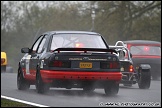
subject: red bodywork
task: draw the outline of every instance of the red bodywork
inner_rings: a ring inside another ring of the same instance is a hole
[[[75,79],[80,80],[111,80],[120,81],[122,77],[122,74],[119,72],[83,72],[85,71],[79,72],[63,71],[54,71],[44,70],[40,70],[40,72],[42,76],[43,81],[46,82],[52,82],[53,79],[72,79],[77,80]]]
[[[53,81],[55,79],[68,79],[77,80],[75,79],[80,80],[107,80],[120,81],[122,77],[122,73],[120,72],[94,72],[78,71],[77,72],[71,71],[62,71],[46,70],[40,70],[40,71],[42,78],[43,82],[49,83]],[[28,80],[32,82],[35,82],[36,79],[35,79],[36,74],[26,74],[25,69],[21,69],[24,71],[24,77]],[[35,71],[34,73],[36,73]]]

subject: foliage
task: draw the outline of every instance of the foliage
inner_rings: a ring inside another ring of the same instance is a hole
[[[33,106],[21,103],[9,100],[5,99],[2,99],[1,97],[1,107],[33,107]]]

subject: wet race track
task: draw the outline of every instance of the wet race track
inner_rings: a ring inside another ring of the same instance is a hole
[[[1,95],[18,99],[47,106],[54,107],[109,107],[113,106],[113,105],[117,107],[128,106],[149,106],[147,107],[161,106],[161,80],[156,81],[152,80],[151,83],[150,89],[140,89],[138,88],[138,84],[136,84],[131,87],[125,87],[122,85],[120,85],[119,92],[116,96],[105,96],[105,94],[104,89],[95,89],[95,91],[89,94],[84,93],[82,89],[70,89],[70,90],[62,88],[50,88],[49,92],[45,94],[38,94],[34,85],[31,86],[29,90],[24,91],[20,91],[17,89],[17,85],[16,81],[17,75],[16,73],[1,73]]]

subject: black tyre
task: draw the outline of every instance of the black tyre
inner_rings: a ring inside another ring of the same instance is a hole
[[[118,94],[119,88],[119,83],[115,83],[115,82],[109,85],[106,85],[104,89],[106,95],[114,95]]]
[[[30,84],[24,79],[23,74],[23,73],[20,67],[19,67],[17,75],[17,86],[18,90],[26,90],[30,88]]]
[[[37,69],[36,80],[36,89],[37,93],[43,94],[44,93],[48,91],[49,89],[49,84],[44,83],[42,80],[41,75],[39,71],[39,69]]]
[[[149,69],[145,70],[140,69],[139,72],[139,74],[138,85],[140,89],[149,89],[150,88],[151,80],[151,73]]]

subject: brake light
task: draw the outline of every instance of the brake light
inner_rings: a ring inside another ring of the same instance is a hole
[[[80,48],[84,46],[82,43],[77,43],[76,42],[75,47]]]
[[[149,47],[145,46],[147,47],[144,47],[145,52],[146,51],[149,51]]]
[[[119,63],[117,62],[111,62],[110,65],[111,70],[112,69],[119,68]]]
[[[62,61],[54,61],[53,66],[56,67],[61,67],[62,65]]]
[[[132,72],[134,71],[133,65],[130,65],[129,67],[129,71]]]
[[[120,67],[119,62],[101,62],[100,68],[105,69],[119,69]]]
[[[55,60],[51,62],[50,65],[52,67],[57,67],[66,68],[70,68],[71,66],[71,62],[69,61],[63,61]]]

